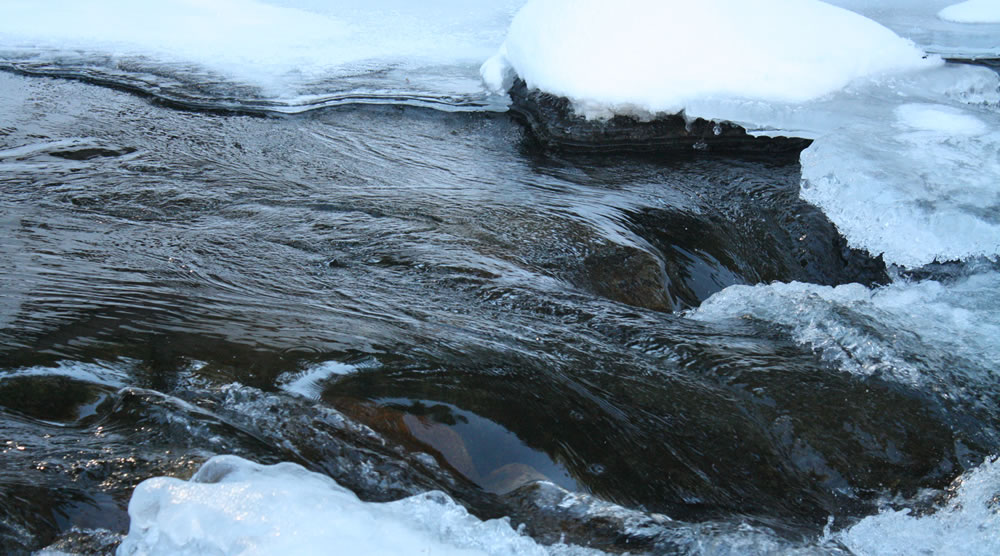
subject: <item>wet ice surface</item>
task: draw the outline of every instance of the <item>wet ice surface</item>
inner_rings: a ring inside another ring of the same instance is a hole
[[[85,4],[66,0],[13,1],[0,5],[0,66],[32,74],[69,76],[143,92],[179,105],[240,111],[295,112],[344,103],[403,103],[435,106],[444,109],[481,109],[492,104],[480,86],[477,68],[499,43],[518,0],[490,0],[471,5],[453,0],[416,4],[394,0],[320,2],[308,0],[212,0],[204,3],[181,0],[144,4],[115,0],[99,0]]]
[[[154,478],[139,485],[130,503],[131,531],[119,550],[119,554],[225,554],[248,551],[261,554],[324,554],[333,546],[342,552],[391,554],[422,553],[462,556],[485,555],[540,555],[551,553],[513,530],[506,520],[479,521],[441,492],[432,492],[388,503],[365,503],[324,475],[310,472],[296,464],[284,463],[266,467],[232,456],[218,456],[205,463],[188,483],[174,478]],[[561,554],[598,554],[563,546],[551,552]]]

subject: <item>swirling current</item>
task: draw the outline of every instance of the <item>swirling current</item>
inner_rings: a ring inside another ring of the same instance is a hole
[[[328,106],[293,114],[185,102],[176,95],[149,96],[9,67],[0,78],[0,545],[6,554],[52,549],[81,553],[113,551],[129,527],[128,501],[137,483],[158,475],[186,478],[214,454],[233,454],[264,464],[291,461],[332,477],[367,501],[386,501],[440,489],[481,519],[507,516],[542,545],[563,542],[617,553],[862,552],[847,529],[888,508],[932,516],[957,487],[951,482],[988,460],[1000,444],[1000,398],[995,379],[998,269],[990,260],[929,265],[913,272],[894,268],[848,244],[821,210],[801,200],[798,162],[755,157],[562,154],[546,149],[510,113],[434,109],[414,99]],[[970,327],[937,325],[959,313]]]

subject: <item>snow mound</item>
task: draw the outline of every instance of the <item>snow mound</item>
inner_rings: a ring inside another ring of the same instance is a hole
[[[918,554],[933,554],[941,556],[990,556],[1000,553],[1000,514],[997,510],[997,497],[1000,492],[1000,463],[995,456],[956,480],[957,490],[944,506],[934,513],[922,516],[912,515],[910,509],[896,510],[887,509],[877,515],[868,517],[847,530],[836,534],[836,538],[859,556],[877,555],[886,556]]]
[[[995,0],[967,0],[967,1],[952,5],[940,11],[938,15],[942,20],[960,23],[1000,23],[1000,3]]]
[[[595,554],[587,549],[564,546],[544,547],[514,531],[506,520],[480,521],[441,492],[433,492],[389,503],[366,503],[328,477],[288,462],[266,467],[234,456],[215,456],[204,464],[189,482],[163,476],[144,481],[136,488],[129,505],[130,531],[118,551],[118,555],[329,554],[332,550],[345,554],[432,554],[445,556],[500,555]]]
[[[578,112],[593,119],[618,114],[648,115],[680,112],[692,101],[708,98],[731,98],[777,102],[805,102],[838,90],[857,78],[930,67],[941,63],[879,24],[858,14],[815,0],[766,0],[750,3],[739,0],[706,0],[698,2],[647,0],[628,0],[612,3],[601,0],[531,0],[516,14],[502,48],[480,68],[484,81],[494,92],[506,89],[515,73],[530,87],[570,99]]]

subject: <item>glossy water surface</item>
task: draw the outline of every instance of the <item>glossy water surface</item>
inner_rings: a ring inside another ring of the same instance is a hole
[[[480,517],[511,516],[543,543],[565,539],[610,550],[683,551],[687,545],[664,529],[643,536],[617,525],[544,507],[536,478],[653,516],[661,513],[686,523],[745,524],[767,528],[789,543],[817,538],[830,515],[844,523],[873,512],[881,497],[911,498],[946,485],[997,446],[998,416],[994,393],[921,388],[880,375],[853,375],[793,340],[784,328],[751,317],[715,322],[689,319],[684,312],[729,285],[795,280],[823,284],[888,282],[882,262],[850,250],[821,212],[798,199],[799,167],[759,160],[546,154],[507,114],[442,112],[403,106],[349,106],[278,118],[178,110],[119,91],[72,81],[0,73],[0,516],[0,546],[9,553],[45,547],[72,528],[125,532],[127,500],[138,481],[157,475],[185,476],[212,454],[233,453],[261,462],[294,461],[329,474],[367,500],[386,500],[442,488]],[[116,539],[87,533],[82,546],[108,551]],[[296,377],[312,372],[305,393],[282,388]],[[886,336],[877,321],[851,324]],[[334,361],[346,372],[322,373]]]

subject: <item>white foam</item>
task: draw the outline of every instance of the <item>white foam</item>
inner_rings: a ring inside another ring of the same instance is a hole
[[[480,69],[489,88],[502,89],[513,71],[531,87],[571,99],[578,112],[592,118],[624,113],[649,114],[680,112],[693,100],[708,98],[777,102],[805,102],[838,90],[857,78],[931,67],[941,62],[925,58],[922,51],[875,22],[848,11],[814,0],[766,0],[750,3],[739,0],[715,0],[664,2],[657,0],[623,0],[612,4],[601,0],[530,0],[515,16],[502,49]]]
[[[1000,492],[1000,462],[994,457],[959,478],[957,492],[936,512],[922,516],[915,516],[909,509],[897,510],[887,509],[874,516],[868,517],[835,537],[858,556],[904,556],[914,554],[933,554],[939,556],[992,556],[1000,553],[1000,512],[997,506],[997,497]]]
[[[216,456],[205,463],[189,482],[167,477],[151,478],[136,487],[128,508],[131,521],[128,535],[118,550],[118,555],[327,554],[332,550],[348,554],[520,555],[546,555],[551,551],[514,531],[506,519],[480,521],[441,492],[433,492],[389,503],[366,503],[328,477],[308,471],[297,464],[259,465],[234,456]],[[591,551],[561,546],[554,550],[565,554],[595,554]]]
[[[358,371],[357,367],[334,361],[329,361],[318,364],[300,372],[279,379],[279,386],[284,391],[312,399],[318,399],[321,392],[322,383],[334,376],[340,376],[352,374]]]
[[[1000,23],[1000,3],[995,0],[966,0],[966,1],[946,7],[937,14],[943,20],[961,23]]]
[[[941,381],[951,376],[964,382],[993,383],[1000,365],[1000,299],[995,295],[1000,289],[1000,273],[987,271],[947,284],[932,280],[915,282],[899,281],[888,286],[872,289],[856,284],[833,287],[799,283],[746,286],[731,286],[714,295],[688,314],[692,319],[716,322],[748,316],[786,328],[795,341],[811,348],[824,359],[851,373],[867,376],[875,374],[918,386]],[[942,363],[960,361],[962,365]]]
[[[64,377],[86,382],[117,388],[123,388],[129,381],[129,375],[126,369],[95,363],[85,363],[69,361],[58,362],[55,366],[36,366],[19,368],[8,372],[0,373],[0,381],[10,378],[23,377],[47,377],[51,376]]]

